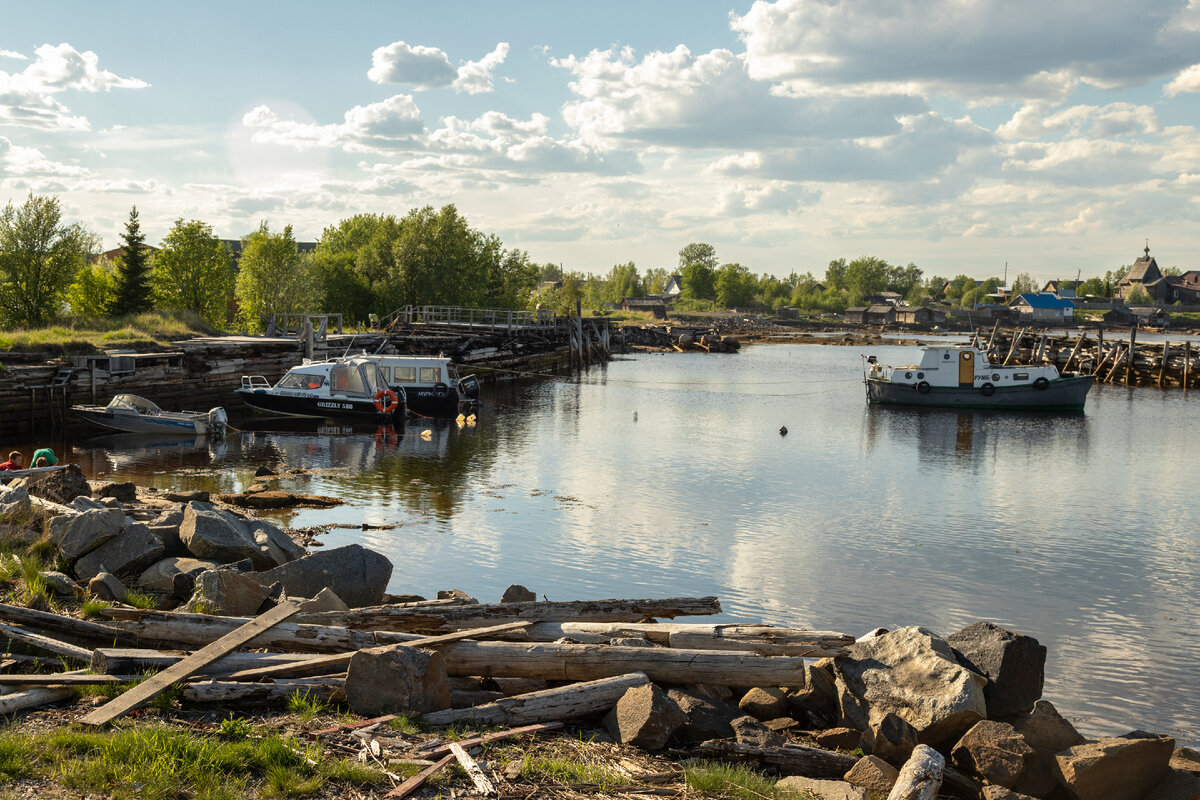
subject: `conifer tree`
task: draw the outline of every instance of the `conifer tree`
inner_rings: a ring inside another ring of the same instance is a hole
[[[117,316],[142,313],[151,309],[153,305],[148,254],[144,246],[145,237],[140,228],[137,207],[133,206],[122,238],[124,242],[118,264],[116,280],[116,294],[112,308],[112,313]]]

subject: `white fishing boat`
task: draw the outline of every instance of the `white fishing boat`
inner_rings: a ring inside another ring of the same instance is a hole
[[[164,411],[156,404],[142,397],[130,394],[115,395],[106,406],[72,405],[72,411],[89,423],[114,431],[133,433],[148,433],[190,436],[213,434],[223,434],[227,421],[226,412],[219,406],[206,412],[194,411]]]
[[[479,381],[474,375],[460,377],[450,358],[438,356],[421,356],[372,354],[360,356],[377,364],[391,389],[405,393],[408,413],[421,416],[454,418],[461,413],[472,413],[479,395]]]
[[[404,418],[406,406],[404,391],[390,387],[375,362],[362,356],[321,361],[305,361],[289,370],[274,386],[262,376],[242,376],[240,388],[236,390],[246,404],[259,411],[290,416],[379,423]]]
[[[1023,410],[1081,410],[1094,380],[1094,375],[1072,374],[1061,375],[1054,365],[998,365],[990,363],[986,352],[973,345],[939,345],[922,348],[919,363],[908,366],[881,365],[874,356],[864,356],[867,399],[870,404]]]

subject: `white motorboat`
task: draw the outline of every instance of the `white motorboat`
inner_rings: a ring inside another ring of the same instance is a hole
[[[274,386],[262,376],[243,376],[238,393],[249,406],[259,411],[290,416],[379,423],[404,418],[406,403],[404,391],[390,387],[374,361],[362,356],[321,361],[305,361],[289,370]]]
[[[372,361],[378,365],[384,378],[392,389],[405,394],[408,412],[420,416],[453,418],[460,414],[474,411],[479,392],[479,380],[473,375],[460,377],[450,358],[438,356],[421,356],[372,354],[360,356]]]
[[[88,422],[113,431],[136,433],[149,433],[191,436],[210,434],[223,434],[228,417],[222,407],[211,408],[208,412],[192,411],[166,412],[150,400],[131,394],[116,395],[106,406],[72,406],[72,411]]]

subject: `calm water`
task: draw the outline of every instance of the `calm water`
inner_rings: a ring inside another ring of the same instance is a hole
[[[350,505],[334,510],[286,512],[276,520],[295,527],[337,524],[320,538],[328,546],[358,541],[394,559],[393,592],[426,594],[455,586],[491,602],[512,582],[554,599],[718,594],[726,611],[722,618],[862,633],[876,626],[922,625],[945,635],[984,618],[1034,636],[1049,647],[1046,696],[1088,734],[1119,733],[1136,727],[1172,733],[1183,743],[1199,744],[1200,620],[1194,602],[1200,571],[1193,465],[1197,407],[1182,394],[1101,386],[1092,392],[1086,414],[1046,416],[868,408],[864,401],[858,348],[774,345],[749,348],[737,356],[651,355],[609,364],[581,378],[513,388],[490,399],[474,429],[416,424],[398,437],[306,431],[234,433],[222,444],[189,441],[169,446],[125,436],[75,441],[72,457],[96,478],[132,479],[162,487],[237,490],[251,483],[257,465],[315,471],[283,482],[286,489],[345,497]],[[870,350],[886,362],[911,361],[912,351],[884,346]]]

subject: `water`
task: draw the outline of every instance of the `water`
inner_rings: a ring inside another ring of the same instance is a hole
[[[391,592],[429,594],[454,586],[491,602],[512,582],[554,599],[716,594],[725,608],[724,620],[762,621],[860,634],[877,626],[921,625],[945,635],[984,619],[1033,635],[1049,648],[1045,696],[1089,735],[1121,733],[1136,727],[1169,733],[1185,744],[1200,744],[1195,700],[1200,696],[1200,620],[1193,602],[1200,575],[1191,436],[1198,415],[1184,393],[1102,386],[1093,389],[1085,415],[1045,415],[866,407],[857,347],[772,345],[748,348],[738,355],[662,354],[615,362],[579,378],[516,387],[489,400],[475,428],[417,423],[398,436],[297,431],[234,433],[222,444],[191,440],[166,447],[122,436],[75,442],[70,456],[94,477],[170,487],[233,491],[252,483],[256,466],[313,470],[284,480],[283,489],[346,498],[340,509],[279,512],[277,522],[297,527],[338,524],[320,537],[327,547],[358,541],[388,555],[396,563]],[[872,347],[885,364],[913,360],[909,348]]]

